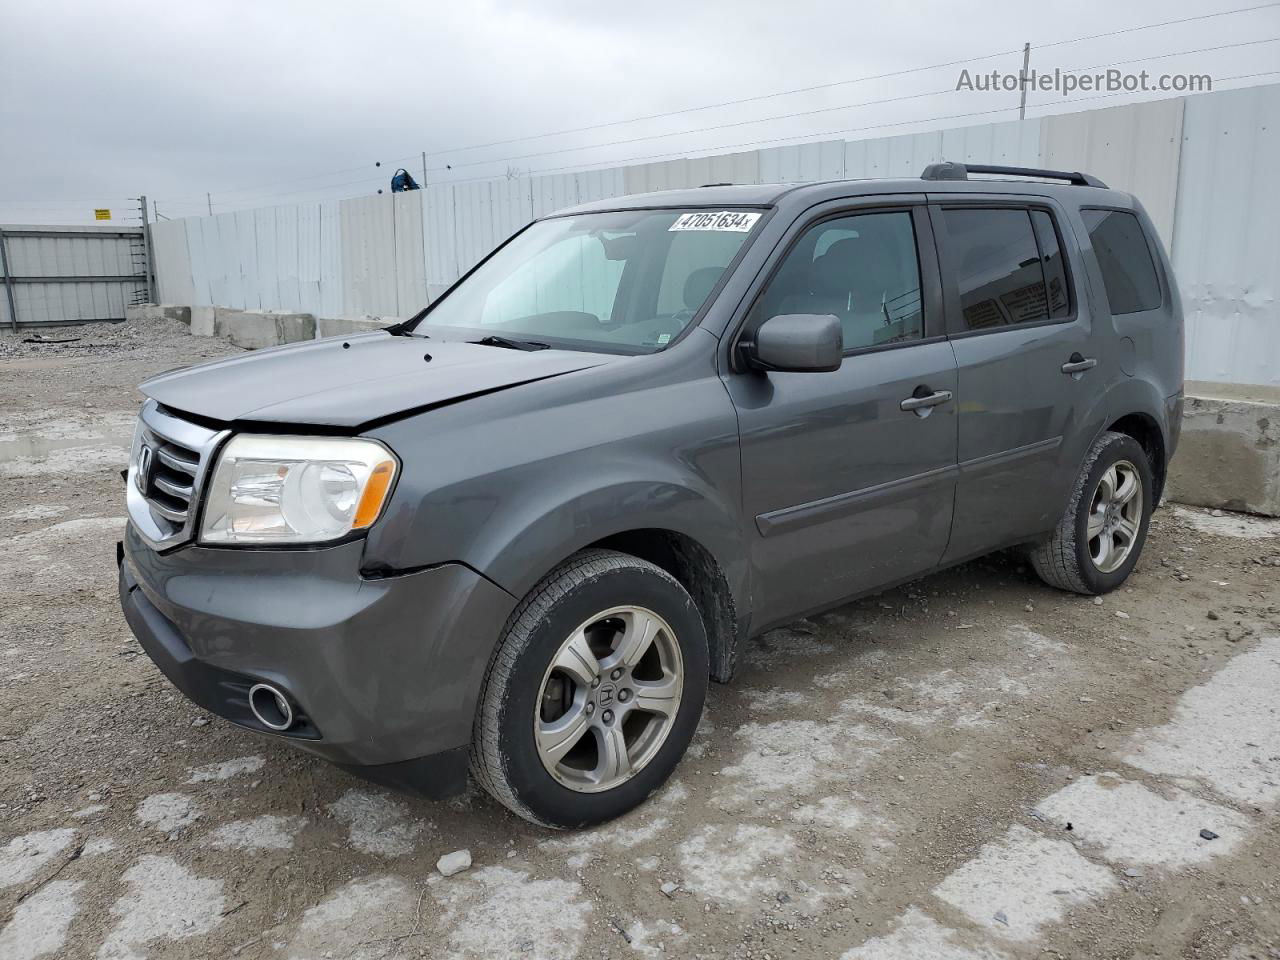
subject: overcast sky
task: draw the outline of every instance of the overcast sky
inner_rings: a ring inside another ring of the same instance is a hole
[[[464,179],[710,151],[722,147],[810,138],[851,139],[1016,118],[1017,93],[955,92],[960,70],[1017,72],[1023,41],[1032,42],[1032,67],[1044,71],[1120,63],[1119,70],[1210,73],[1218,89],[1280,81],[1280,73],[1229,80],[1280,68],[1280,5],[1151,29],[1128,28],[1253,6],[1248,0],[1139,0],[1123,4],[1086,0],[1065,4],[915,2],[892,10],[841,0],[655,0],[618,4],[572,0],[442,3],[336,2],[88,0],[3,0],[0,4],[0,223],[86,222],[95,207],[110,207],[119,221],[129,198],[146,192],[170,218],[205,213],[207,191],[217,211],[374,192],[402,164],[420,178],[425,149],[429,180]],[[1136,97],[1032,93],[1028,116],[1113,105]],[[473,149],[460,148],[676,111],[676,115]],[[691,108],[824,84],[835,86],[712,109]],[[963,59],[968,62],[878,80],[848,81]],[[1111,31],[1129,31],[1068,44],[1063,41]]]

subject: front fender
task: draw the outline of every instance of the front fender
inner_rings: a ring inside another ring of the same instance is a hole
[[[738,518],[711,492],[667,479],[621,480],[574,491],[555,490],[556,496],[525,503],[474,545],[477,567],[515,596],[524,596],[541,576],[574,553],[591,544],[621,534],[639,530],[661,530],[681,534],[701,544],[716,559],[735,597],[745,597],[747,574],[746,553]]]
[[[373,433],[397,451],[404,467],[386,514],[369,533],[365,564],[374,569],[403,570],[450,562],[465,563],[519,598],[560,561],[583,547],[616,534],[647,528],[674,531],[697,541],[717,559],[735,596],[745,597],[748,565],[740,515],[740,466],[736,413],[714,369],[669,372],[638,362],[613,372],[613,382],[591,391],[554,380],[519,391],[480,398],[390,424]]]

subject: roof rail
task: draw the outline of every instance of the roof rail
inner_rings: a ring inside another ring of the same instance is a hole
[[[1107,185],[1094,176],[1080,172],[1062,171],[1034,168],[977,164],[967,164],[945,161],[927,165],[921,175],[921,179],[931,181],[960,180],[969,180],[969,173],[986,174],[1000,174],[1012,176],[1062,180],[1075,185],[1088,186],[1106,189]]]

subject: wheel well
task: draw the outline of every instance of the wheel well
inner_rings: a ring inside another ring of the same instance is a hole
[[[738,640],[737,619],[733,596],[723,572],[712,554],[696,540],[673,531],[658,529],[640,529],[617,534],[593,543],[591,547],[615,550],[651,562],[676,578],[692,597],[702,617],[708,641],[711,677],[720,682],[729,682],[736,666]]]
[[[1166,468],[1165,443],[1162,431],[1155,419],[1146,414],[1134,413],[1120,418],[1109,426],[1107,430],[1128,435],[1137,441],[1145,450],[1155,483],[1155,488],[1153,505],[1159,503],[1166,477]]]

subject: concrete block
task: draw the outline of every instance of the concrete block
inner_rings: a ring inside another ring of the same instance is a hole
[[[316,338],[345,335],[379,330],[398,322],[395,318],[383,318],[367,316],[358,319],[348,318],[316,318]]]
[[[1167,499],[1182,503],[1280,517],[1280,387],[1187,382],[1183,428],[1178,450],[1171,464],[1167,488]]]
[[[215,307],[209,306],[191,306],[190,311],[190,326],[192,335],[196,336],[211,337],[215,335]]]
[[[215,307],[213,320],[214,334],[229,340],[234,344],[250,350],[315,339],[316,323],[313,315],[301,313],[278,313],[261,311],[247,311]]]

